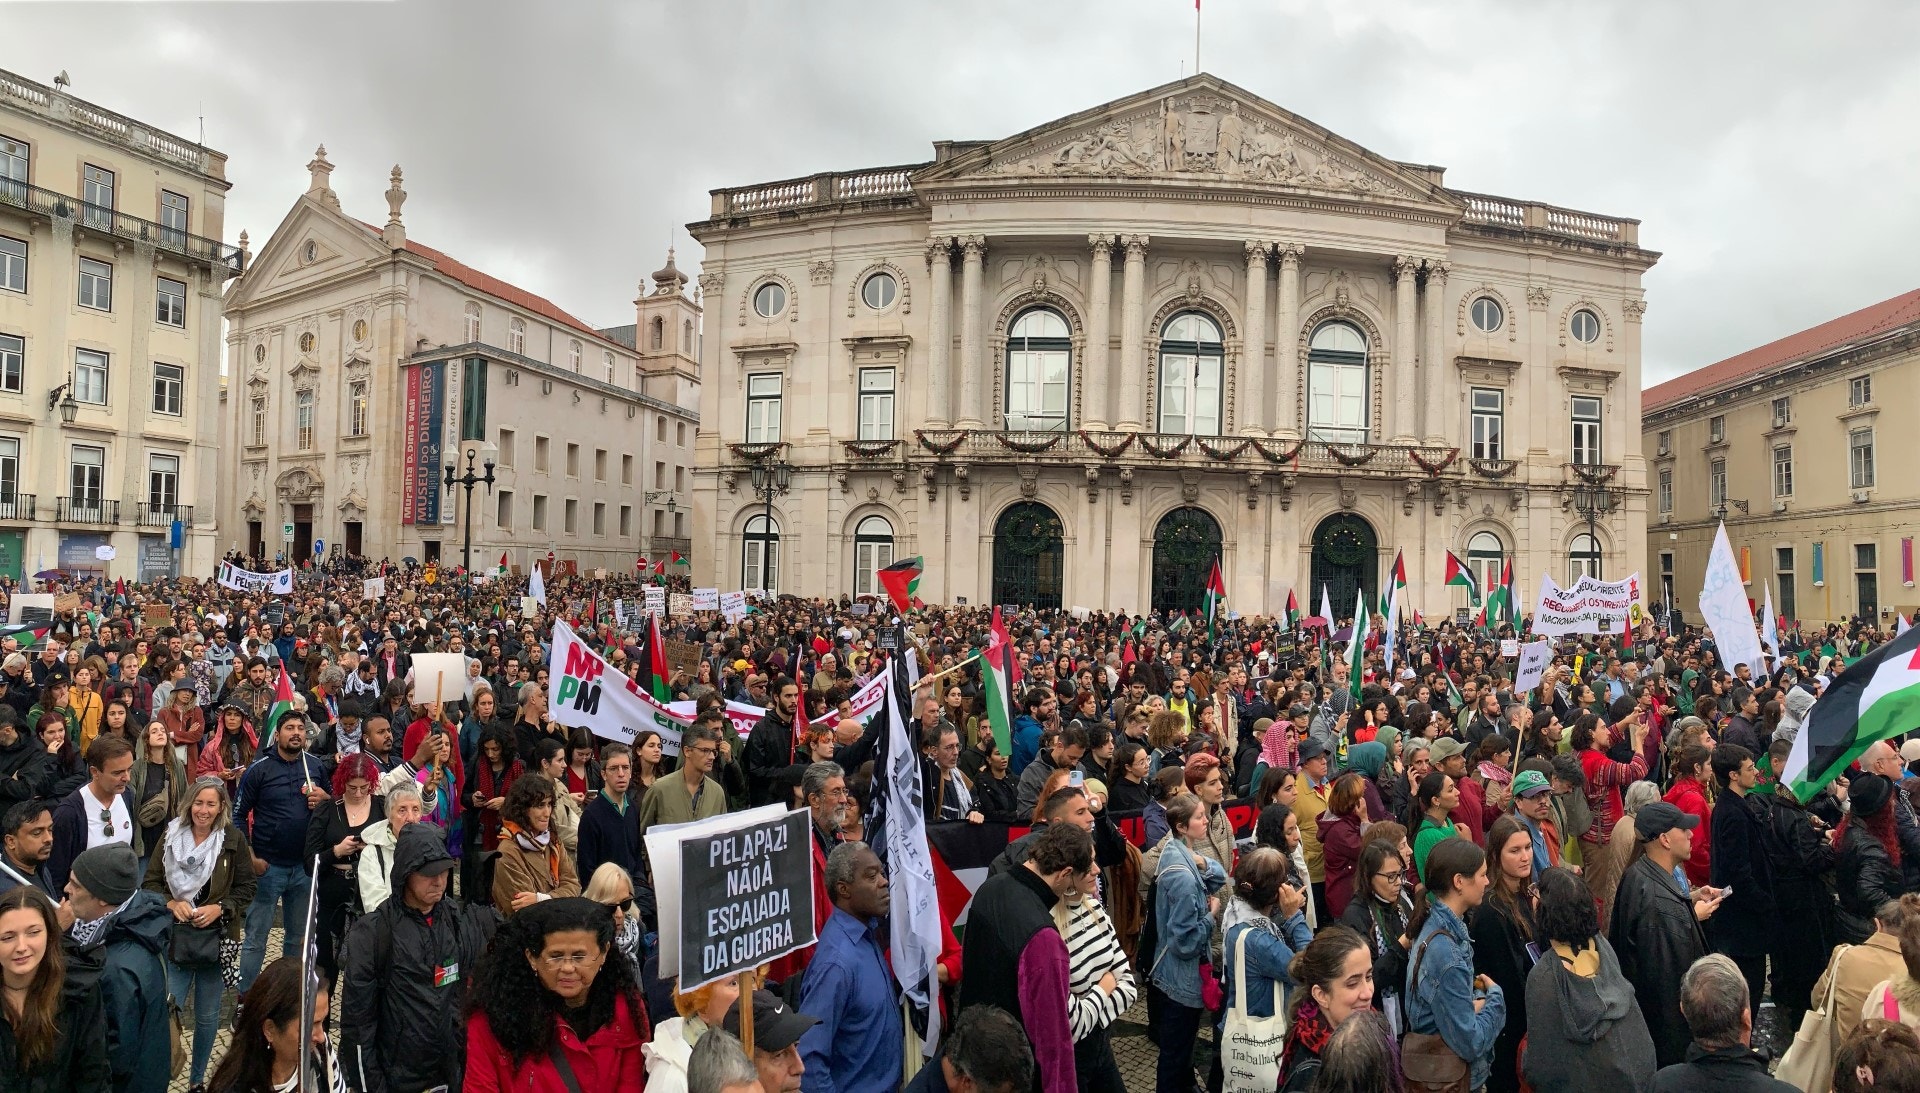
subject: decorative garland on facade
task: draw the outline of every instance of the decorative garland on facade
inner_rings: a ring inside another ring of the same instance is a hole
[[[1103,445],[1095,440],[1092,433],[1086,430],[1079,430],[1078,435],[1088,448],[1105,459],[1114,459],[1125,453],[1133,444],[1137,437],[1136,433],[1130,432],[1122,434],[1123,438],[1117,445]]]
[[[774,454],[783,446],[783,442],[768,442],[764,443],[732,443],[728,445],[729,451],[737,458],[751,462],[756,462]]]
[[[1495,479],[1505,478],[1513,474],[1518,465],[1518,460],[1496,460],[1475,458],[1469,457],[1468,462],[1475,472],[1483,477]]]
[[[1415,464],[1432,477],[1437,477],[1449,466],[1455,461],[1459,454],[1459,448],[1452,448],[1448,449],[1446,456],[1436,462],[1430,462],[1422,456],[1420,448],[1409,448],[1409,457]]]
[[[1253,447],[1266,459],[1270,462],[1277,465],[1286,464],[1292,462],[1300,452],[1303,442],[1296,442],[1282,453],[1277,454],[1264,442],[1257,438],[1252,440]]]
[[[1574,463],[1568,465],[1575,475],[1583,481],[1589,484],[1600,484],[1611,480],[1618,469],[1617,466],[1607,465],[1590,466]]]
[[[1371,461],[1378,453],[1380,449],[1369,447],[1363,447],[1358,453],[1350,454],[1343,450],[1339,445],[1328,443],[1326,449],[1330,456],[1345,466],[1353,467],[1363,465]]]
[[[937,456],[946,456],[952,454],[970,435],[967,430],[936,431],[931,436],[928,431],[915,429],[915,438],[925,450]],[[935,440],[932,436],[946,436],[946,440]]]
[[[1242,439],[1238,443],[1222,448],[1217,448],[1202,438],[1196,438],[1197,443],[1202,452],[1210,458],[1219,461],[1227,461],[1236,458],[1246,450],[1251,444],[1251,439]]]
[[[850,440],[842,442],[843,448],[851,455],[866,459],[874,459],[890,454],[897,442],[892,440],[878,441],[865,441]]]
[[[1192,442],[1194,438],[1190,435],[1182,436],[1178,442],[1170,447],[1161,448],[1151,434],[1139,434],[1140,445],[1150,454],[1158,458],[1168,459],[1177,457],[1183,453]]]
[[[994,434],[1003,446],[1010,450],[1027,454],[1037,454],[1045,452],[1053,448],[1064,438],[1066,434],[1056,433],[1049,435],[1044,440],[1028,439],[1024,435],[1017,439],[1016,434],[1002,433]]]

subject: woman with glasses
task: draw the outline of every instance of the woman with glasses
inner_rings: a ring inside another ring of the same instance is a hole
[[[512,915],[540,901],[580,895],[582,890],[573,860],[555,838],[551,826],[554,803],[553,783],[540,774],[524,774],[510,786],[501,808],[503,824],[492,888],[493,905],[502,915]]]
[[[618,863],[606,862],[597,867],[584,890],[585,897],[613,908],[615,928],[615,946],[625,954],[637,970],[644,965],[641,941],[642,925],[635,908],[634,891],[630,875]]]
[[[164,897],[176,923],[167,966],[169,992],[176,1006],[193,1013],[192,1088],[202,1089],[220,1023],[223,951],[240,947],[242,924],[256,888],[250,847],[243,832],[231,821],[231,802],[223,781],[207,776],[193,783],[179,812],[166,826],[148,866],[143,887]],[[218,943],[209,946],[193,944],[205,931],[218,929]]]
[[[1354,895],[1340,921],[1366,940],[1372,958],[1375,1007],[1385,1014],[1396,1035],[1404,1028],[1401,1000],[1404,992],[1411,939],[1407,927],[1414,914],[1413,879],[1408,873],[1408,858],[1391,841],[1371,839],[1363,846],[1355,874]]]
[[[317,911],[320,929],[315,941],[322,973],[331,983],[338,966],[335,953],[352,919],[364,909],[354,907],[355,881],[359,858],[366,845],[363,832],[385,818],[385,803],[372,792],[380,777],[377,763],[360,751],[342,757],[332,779],[332,798],[310,813],[304,859],[319,858]]]
[[[525,1089],[612,1093],[642,1088],[645,1083],[643,1047],[650,1036],[636,968],[613,943],[615,928],[610,907],[582,898],[561,898],[542,902],[509,919],[498,931],[468,993],[468,1050],[464,1088],[475,1093]]]

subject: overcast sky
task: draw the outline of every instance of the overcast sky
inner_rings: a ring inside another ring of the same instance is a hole
[[[689,270],[699,251],[679,226],[707,216],[709,188],[930,158],[933,139],[996,139],[1191,72],[1194,10],[1183,0],[418,0],[319,3],[1,3],[0,66],[46,83],[64,67],[78,96],[193,138],[205,113],[205,142],[229,155],[228,240],[249,229],[256,251],[306,184],[305,164],[321,141],[338,167],[332,182],[349,213],[380,223],[389,168],[405,168],[409,235],[543,295],[597,326],[631,322],[634,287],[674,239]],[[1451,186],[1642,219],[1641,244],[1665,254],[1646,279],[1645,371],[1648,385],[1916,286],[1914,240],[1920,236],[1920,66],[1912,63],[1920,6],[1907,0],[1857,0],[1814,6],[1773,1],[1206,0],[1202,67],[1390,158],[1445,165]]]

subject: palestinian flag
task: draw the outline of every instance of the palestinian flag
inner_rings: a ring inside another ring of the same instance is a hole
[[[496,572],[497,576],[504,578],[510,574],[509,552],[503,552],[497,567]]]
[[[1842,773],[1875,741],[1895,740],[1920,723],[1920,628],[1911,628],[1845,668],[1808,711],[1780,777],[1803,804]]]
[[[1285,616],[1287,627],[1291,629],[1297,629],[1301,618],[1300,610],[1295,592],[1290,590],[1286,601]]]
[[[660,628],[658,615],[649,613],[648,630],[644,649],[640,658],[641,665],[637,683],[658,702],[665,704],[671,701],[671,693],[668,685],[669,671],[665,657],[664,641]]]
[[[45,641],[50,633],[50,625],[34,623],[23,623],[0,626],[0,639],[11,637],[19,643],[19,649],[23,651],[33,648]]]
[[[1404,590],[1407,586],[1403,551],[1398,551],[1390,573],[1390,579],[1382,590],[1379,599],[1378,614],[1383,617],[1388,616],[1394,592]]]
[[[1369,620],[1365,595],[1363,589],[1356,597],[1356,616],[1353,621],[1351,637],[1345,658],[1350,670],[1350,689],[1357,707],[1361,697],[1362,686],[1361,675]]]
[[[1501,602],[1508,622],[1518,626],[1519,618],[1515,597],[1513,570],[1511,556],[1503,561],[1501,583]]]
[[[879,571],[877,575],[881,585],[898,611],[904,613],[921,602],[915,597],[924,568],[922,556],[913,556],[895,562]]]
[[[1216,640],[1221,619],[1222,607],[1226,597],[1226,590],[1220,565],[1220,559],[1216,555],[1206,588],[1205,608],[1208,627],[1208,641]]]
[[[1478,606],[1481,601],[1481,595],[1477,580],[1469,566],[1464,563],[1452,552],[1448,550],[1445,561],[1445,577],[1444,584],[1452,586],[1462,586],[1468,590],[1470,605]]]
[[[981,675],[987,715],[993,736],[1001,754],[1011,757],[1011,728],[1013,717],[1015,690],[1018,684],[1015,652],[1009,635],[1002,622],[1000,608],[997,604],[993,611],[989,641],[981,655],[983,666]]]
[[[290,678],[287,674],[283,662],[279,662],[279,666],[273,699],[266,718],[266,735],[272,735],[282,715],[291,710],[295,691]]]
[[[672,551],[668,560],[669,564],[680,566],[690,567],[690,560],[677,551]]]

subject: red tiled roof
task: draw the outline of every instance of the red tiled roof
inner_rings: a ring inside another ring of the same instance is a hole
[[[1646,389],[1642,395],[1642,413],[1649,413],[1694,396],[1707,393],[1778,367],[1920,320],[1920,290],[1915,290],[1790,335]]]
[[[606,336],[545,298],[526,291],[467,265],[442,252],[408,238],[405,246],[408,251],[431,262],[436,271],[473,289],[605,341]],[[359,224],[377,236],[382,230],[364,221]]]

